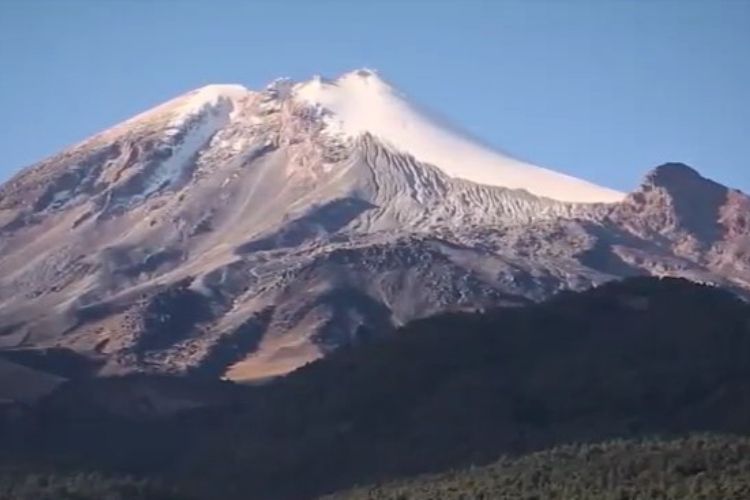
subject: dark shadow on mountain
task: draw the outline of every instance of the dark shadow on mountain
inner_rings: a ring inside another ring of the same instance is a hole
[[[595,270],[618,277],[632,277],[646,275],[645,271],[624,261],[613,249],[617,245],[641,248],[649,243],[639,239],[612,226],[606,227],[591,223],[581,222],[588,232],[596,237],[593,247],[575,255],[581,264]]]
[[[184,256],[183,251],[176,249],[164,249],[149,254],[145,256],[139,262],[134,262],[128,266],[121,269],[116,269],[115,273],[122,274],[130,278],[135,278],[142,274],[152,273],[160,268],[164,269],[171,264],[173,268]]]
[[[319,298],[316,305],[323,305],[329,308],[331,312],[330,318],[320,330],[315,339],[328,353],[339,346],[349,346],[371,342],[376,338],[392,332],[394,326],[391,319],[391,311],[384,305],[356,288],[348,288],[342,287],[330,291]]]
[[[217,378],[223,376],[228,367],[240,361],[256,350],[262,339],[273,316],[274,308],[268,307],[253,315],[231,331],[223,335],[212,344],[208,352],[199,365],[190,370],[190,375]]]
[[[68,383],[41,404],[32,418],[5,429],[1,458],[31,462],[60,462],[112,472],[125,472],[167,479],[207,498],[303,499],[372,482],[487,463],[505,454],[521,454],[565,443],[660,435],[672,436],[705,431],[750,434],[750,305],[724,290],[680,280],[637,277],[581,293],[565,292],[542,304],[469,313],[446,314],[414,322],[382,339],[339,350],[280,379],[257,387],[233,387],[231,397],[206,400],[205,388],[190,389],[196,378],[181,379],[179,391],[144,382],[93,380],[102,387],[98,391],[80,381]],[[181,411],[165,414],[159,410],[176,405]]]
[[[135,351],[141,353],[147,351],[165,349],[179,341],[189,337],[193,333],[196,326],[213,318],[214,316],[210,301],[206,296],[189,288],[189,283],[178,283],[159,292],[150,299],[144,315],[142,335],[138,338],[135,344]]]
[[[240,254],[298,246],[319,236],[334,233],[344,227],[357,217],[375,206],[365,201],[357,198],[343,198],[325,204],[311,210],[304,215],[285,224],[281,230],[243,244],[236,249],[236,253]]]
[[[77,378],[85,378],[94,375],[103,362],[92,356],[87,356],[67,348],[52,347],[50,348],[17,348],[0,350],[0,357],[29,368],[70,379]]]

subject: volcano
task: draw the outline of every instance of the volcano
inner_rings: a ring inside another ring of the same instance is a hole
[[[639,274],[680,276],[745,292],[750,289],[750,198],[710,180],[685,165],[670,162],[651,171],[636,192],[625,194],[518,160],[485,146],[436,119],[371,70],[360,69],[334,79],[316,77],[303,83],[280,78],[257,92],[240,85],[210,85],[185,94],[88,139],[20,172],[0,188],[0,354],[60,349],[77,353],[103,375],[133,372],[190,373],[241,380],[257,380],[284,374],[339,347],[389,334],[404,322],[444,311],[529,303],[568,289],[584,289],[606,281]]]

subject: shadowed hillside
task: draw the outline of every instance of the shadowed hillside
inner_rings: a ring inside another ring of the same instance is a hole
[[[19,447],[6,446],[6,456],[31,455],[30,460],[65,461],[80,466],[165,478],[210,498],[308,498],[357,485],[489,463],[504,455],[519,455],[563,444],[658,435],[677,436],[706,431],[742,434],[750,432],[750,307],[725,290],[674,279],[635,278],[582,293],[565,293],[541,305],[438,316],[409,324],[395,336],[340,351],[267,385],[227,391],[223,398],[206,398],[211,385],[202,380],[198,405],[168,414],[128,411],[128,405],[142,400],[133,394],[147,393],[153,409],[160,394],[170,401],[184,401],[192,381],[169,383],[146,377],[92,380],[68,383],[44,400]],[[24,434],[16,429],[8,442]]]

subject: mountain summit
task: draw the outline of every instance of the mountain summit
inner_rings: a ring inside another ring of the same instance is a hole
[[[408,320],[442,311],[530,302],[564,289],[578,289],[632,274],[677,275],[743,290],[750,289],[748,197],[677,167],[660,167],[628,196],[516,160],[477,144],[431,118],[371,70],[358,70],[333,80],[317,78],[299,84],[282,78],[255,92],[240,85],[210,85],[185,94],[88,139],[25,170],[0,187],[0,348],[33,352],[39,348],[73,350],[104,374],[144,370],[256,379],[287,372],[342,345],[386,334]]]
[[[406,100],[402,94],[387,83],[375,71],[362,69],[344,75],[333,81],[317,77],[311,81],[297,85],[294,90],[295,98],[313,106],[324,114],[326,125],[331,133],[344,133],[351,137],[369,133],[400,152],[410,154],[420,161],[436,166],[449,176],[488,185],[525,190],[533,194],[562,201],[579,202],[613,202],[623,199],[621,193],[519,161],[484,147],[431,119],[428,114]]]

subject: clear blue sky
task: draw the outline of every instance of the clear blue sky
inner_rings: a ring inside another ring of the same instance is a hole
[[[375,68],[401,90],[487,142],[527,160],[623,190],[633,188],[648,169],[665,161],[682,161],[694,165],[706,175],[750,193],[750,0],[518,1],[349,1],[135,0],[0,0],[0,105],[4,123],[0,137],[0,178],[4,179],[17,170],[136,113],[190,89],[208,83],[241,83],[256,89],[279,75],[304,80],[317,73],[330,76],[363,66]]]

